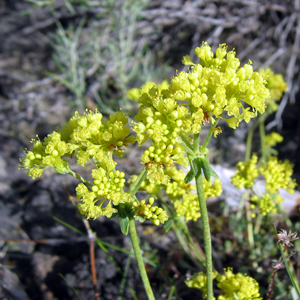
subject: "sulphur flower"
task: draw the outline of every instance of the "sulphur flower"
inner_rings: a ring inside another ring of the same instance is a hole
[[[217,287],[222,291],[222,295],[218,296],[217,300],[237,300],[235,299],[244,300],[261,300],[264,298],[260,297],[259,289],[259,285],[257,281],[253,278],[244,274],[240,273],[234,274],[231,267],[224,270],[224,275],[217,272],[213,272],[213,278],[218,282]],[[202,290],[205,297],[207,291],[206,288],[207,277],[203,272],[199,272],[195,277],[189,278],[185,281],[186,285],[191,288],[196,288]]]

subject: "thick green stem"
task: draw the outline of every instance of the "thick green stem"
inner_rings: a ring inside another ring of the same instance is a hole
[[[204,238],[204,245],[206,260],[206,264],[207,286],[207,298],[208,300],[212,300],[213,298],[213,274],[212,269],[213,271],[212,260],[212,252],[211,239],[209,221],[207,209],[206,202],[204,195],[204,191],[202,174],[200,173],[195,175],[196,183],[197,193],[199,201],[201,214],[202,223]]]
[[[155,300],[155,298],[148,278],[143,260],[140,249],[135,224],[133,219],[129,219],[129,230],[131,238],[132,244],[139,271],[142,279],[143,284],[147,294],[149,300]]]

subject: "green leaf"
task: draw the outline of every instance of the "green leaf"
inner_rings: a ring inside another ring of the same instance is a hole
[[[180,139],[178,139],[178,143],[180,143],[183,147],[186,153],[192,156],[196,155],[195,154],[193,150],[192,146],[188,140],[187,139],[187,138],[182,135],[180,135]]]
[[[185,183],[187,184],[193,180],[195,176],[195,173],[193,169],[191,169],[187,174],[184,180]]]
[[[201,170],[203,166],[201,158],[195,158],[192,162],[193,167],[195,175],[196,176],[200,174],[201,174]]]
[[[136,220],[142,223],[143,222],[147,219],[143,216],[140,216],[138,215],[133,219]]]
[[[215,178],[219,178],[218,174],[211,168],[211,176],[213,176]]]
[[[165,233],[168,232],[174,222],[174,219],[171,218],[167,220],[164,224],[163,228]]]
[[[208,160],[206,157],[202,157],[201,159],[203,171],[205,177],[207,181],[210,181],[211,177],[212,176],[216,178],[218,178],[218,176],[213,169],[212,169]]]
[[[120,225],[122,233],[125,235],[127,235],[129,230],[129,219],[127,216],[123,218],[119,218]]]

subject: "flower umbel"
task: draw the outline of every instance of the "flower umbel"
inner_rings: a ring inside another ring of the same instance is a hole
[[[147,219],[151,220],[153,224],[157,226],[162,223],[162,224],[166,221],[168,220],[168,216],[167,212],[162,209],[163,208],[157,206],[153,206],[155,200],[152,196],[149,200],[149,205],[148,203],[147,205],[145,200],[140,201],[140,204],[136,201],[132,203],[132,208],[135,212],[136,217],[141,217],[139,218],[143,220]]]
[[[213,276],[218,282],[217,286],[220,288],[223,293],[222,295],[218,296],[217,300],[233,300],[237,299],[242,300],[261,300],[264,298],[260,297],[259,289],[259,285],[256,280],[249,276],[245,275],[241,273],[234,274],[231,267],[224,270],[224,275],[214,272]],[[202,272],[201,272],[191,279],[189,277],[185,282],[188,287],[200,289],[203,291],[204,297],[206,294],[206,275]]]

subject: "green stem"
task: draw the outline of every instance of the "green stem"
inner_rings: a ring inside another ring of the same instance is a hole
[[[173,298],[174,300],[173,295],[176,291],[176,288],[173,284],[170,288],[169,294],[167,300],[172,300]]]
[[[76,178],[82,182],[90,186],[93,186],[93,183],[92,183],[76,173],[70,169],[69,168],[68,174]]]
[[[187,256],[193,261],[194,261],[197,266],[201,267],[206,264],[205,263],[205,259],[195,245],[192,239],[186,223],[179,218],[172,224],[172,228],[182,248]],[[174,214],[174,210],[168,206],[166,202],[161,198],[163,197],[158,197],[159,200],[162,204],[164,209],[168,211],[171,211],[171,214]],[[195,258],[191,253],[190,248],[189,250],[188,244],[190,245],[198,259],[197,261]],[[201,264],[198,264],[200,260]],[[184,235],[182,233],[183,231]]]
[[[246,148],[245,161],[248,161],[249,160],[251,155],[252,145],[253,136],[254,132],[258,125],[258,122],[255,122],[249,131],[247,137],[246,144]]]
[[[255,130],[259,125],[260,133],[260,138],[261,148],[262,154],[264,149],[265,139],[264,122],[268,114],[263,114],[265,115],[260,115],[253,125],[250,129],[247,136],[246,145],[246,150],[245,161],[247,161],[249,160],[251,155],[252,145],[253,135]],[[263,126],[263,132],[261,131],[262,129]]]
[[[142,183],[146,178],[147,174],[147,170],[145,166],[138,176],[129,189],[129,191],[127,191],[131,194],[132,198],[137,192]]]
[[[131,238],[132,244],[139,271],[142,279],[143,284],[147,294],[149,300],[155,300],[155,299],[146,271],[141,252],[139,245],[138,238],[134,221],[135,220],[131,219],[129,221],[129,230]]]
[[[254,234],[256,235],[258,234],[261,227],[263,216],[264,215],[258,214],[258,216],[257,216],[255,225],[254,230]]]
[[[178,227],[176,223],[173,223],[172,226],[172,228],[182,248],[187,256],[192,260],[193,260],[193,258],[190,252],[186,242],[184,239],[184,236],[183,236],[181,231]]]
[[[219,120],[219,118],[215,120],[215,124],[213,125],[211,125],[211,127],[206,138],[202,147],[204,148],[207,147],[207,146],[214,131],[213,131],[216,127]]]
[[[254,248],[254,241],[253,226],[251,212],[249,198],[249,196],[246,200],[246,210],[247,226],[247,230],[249,246],[251,250]]]
[[[186,223],[184,222],[182,222],[182,228],[188,242],[194,253],[200,262],[204,265],[205,265],[205,257],[203,257],[203,253],[200,252],[197,248],[191,236]],[[203,250],[200,247],[201,251]]]
[[[199,147],[200,135],[199,133],[194,135],[193,147],[193,151],[194,153],[198,153],[199,151]]]
[[[197,193],[199,201],[202,223],[204,238],[204,245],[206,260],[206,264],[207,286],[207,298],[208,300],[212,300],[213,298],[213,277],[212,268],[213,270],[212,261],[212,252],[211,239],[209,221],[207,209],[206,202],[204,195],[203,179],[202,176],[201,172],[195,176],[196,182]]]
[[[259,122],[259,126],[260,140],[261,150],[262,158],[261,156],[262,161],[266,161],[267,159],[267,154],[268,156],[266,149],[267,151],[265,143],[265,127],[264,120],[263,120]]]
[[[182,145],[184,149],[188,155],[192,155],[192,156],[194,155],[193,148],[193,147],[186,137],[182,134],[180,134],[181,142],[182,140]]]
[[[122,275],[122,279],[120,285],[118,300],[123,300],[123,295],[125,290],[125,286],[128,276],[128,274],[132,258],[131,256],[128,256],[125,267],[124,272]]]

